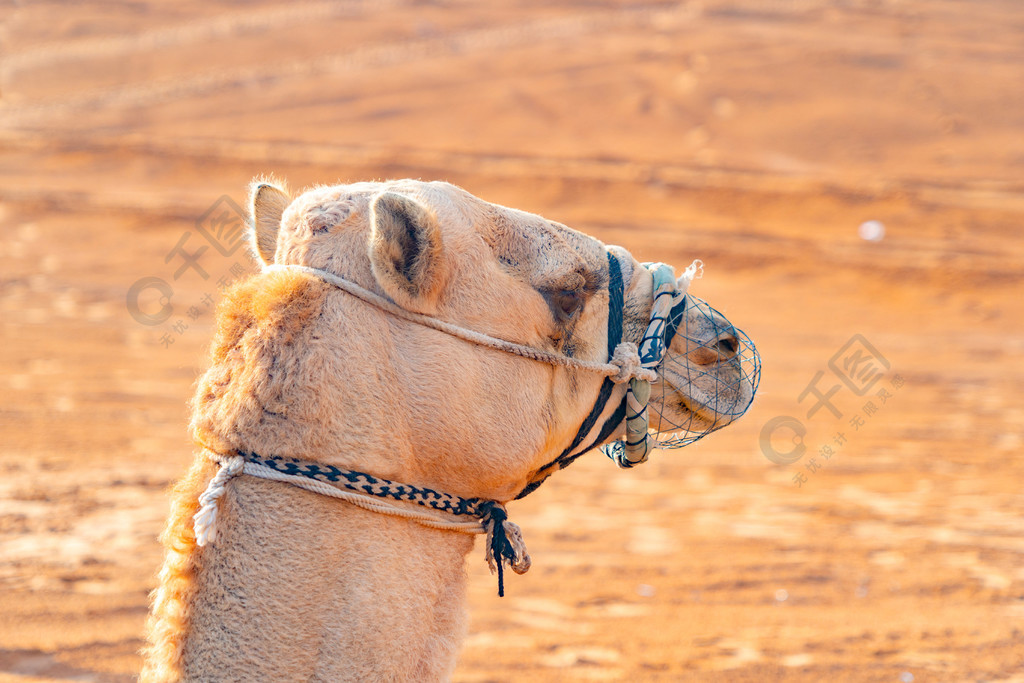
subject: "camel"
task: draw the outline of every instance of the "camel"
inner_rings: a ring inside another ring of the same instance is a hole
[[[543,361],[546,356],[600,365],[608,358],[612,267],[622,279],[621,328],[626,345],[642,341],[652,309],[652,276],[628,252],[533,214],[488,203],[448,183],[405,180],[314,188],[294,198],[280,182],[258,179],[250,189],[251,239],[267,268],[228,291],[219,306],[209,368],[197,383],[190,428],[198,449],[190,471],[172,488],[171,512],[162,538],[166,555],[148,622],[143,681],[436,681],[450,678],[465,629],[466,559],[473,549],[473,536],[362,508],[282,482],[237,475],[219,488],[215,541],[198,546],[195,516],[219,469],[209,454],[255,453],[362,472],[463,498],[506,502],[532,489],[571,459],[559,459],[590,414],[613,429],[598,435],[601,443],[622,435],[623,385],[616,385],[605,409],[594,408],[606,375]],[[671,381],[671,391],[656,392],[658,419],[726,424],[749,404],[754,388],[747,383],[716,403],[692,398],[734,374],[735,339],[725,319],[710,331],[694,326],[670,346],[701,371],[693,382]],[[402,311],[539,351],[541,361],[481,346],[380,309],[299,267],[356,283]]]

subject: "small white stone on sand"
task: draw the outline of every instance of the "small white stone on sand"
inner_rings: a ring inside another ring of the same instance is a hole
[[[775,593],[775,598],[777,602],[785,602],[788,598],[788,592],[784,589],[778,589]]]
[[[884,238],[885,232],[885,228],[884,224],[876,220],[870,220],[862,223],[858,229],[858,233],[861,238],[868,241],[880,241]]]
[[[915,678],[913,674],[909,672],[902,672],[899,677],[901,683],[913,683]]]

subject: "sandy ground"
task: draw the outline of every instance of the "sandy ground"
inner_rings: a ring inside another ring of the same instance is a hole
[[[186,2],[25,6],[0,8],[4,54],[0,67],[0,575],[0,681],[129,681],[139,666],[142,626],[161,553],[156,541],[166,510],[165,489],[189,462],[186,401],[202,365],[218,290],[250,268],[239,252],[225,255],[203,237],[207,210],[223,197],[240,202],[250,177],[273,171],[294,185],[401,176],[450,180],[487,199],[544,214],[651,259],[682,265],[703,257],[708,275],[693,287],[756,340],[764,359],[762,388],[749,414],[735,426],[686,450],[660,453],[646,467],[619,472],[599,454],[583,459],[512,509],[530,544],[535,566],[499,599],[480,555],[470,557],[472,628],[457,670],[456,681],[652,680],[1024,681],[1024,437],[1024,229],[1024,8],[1007,1],[584,3],[339,2],[222,4]],[[889,365],[863,396],[840,383],[829,362],[857,334]],[[174,315],[156,327],[140,324],[125,308],[129,287],[151,275],[171,284]],[[793,465],[772,464],[758,445],[762,426],[781,414],[801,421],[807,453]],[[811,384],[832,394],[837,415],[799,396]],[[857,226],[871,219],[885,224],[884,240],[863,240]],[[177,246],[201,255],[200,270],[185,267]]]

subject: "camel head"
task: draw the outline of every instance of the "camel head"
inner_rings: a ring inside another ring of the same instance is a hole
[[[192,427],[197,439],[215,448],[248,450],[317,460],[469,496],[507,500],[534,487],[585,449],[621,436],[625,386],[615,384],[602,407],[595,409],[606,378],[594,372],[556,366],[474,344],[388,314],[302,271],[270,269],[235,287],[222,304],[211,369],[199,384]],[[652,276],[627,252],[542,217],[485,202],[447,183],[404,180],[313,188],[293,199],[285,189],[267,180],[252,184],[252,240],[265,264],[303,265],[333,273],[389,299],[403,309],[497,338],[564,356],[601,363],[609,360],[609,321],[619,305],[623,340],[638,343],[648,327],[652,308]],[[689,295],[673,306],[674,335],[651,397],[652,430],[700,431],[727,425],[749,406],[754,388],[739,354],[745,339],[725,318]],[[620,276],[622,301],[611,306],[609,283]],[[576,448],[569,448],[589,417],[594,424]]]

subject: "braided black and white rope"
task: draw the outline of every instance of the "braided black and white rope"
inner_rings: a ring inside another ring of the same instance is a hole
[[[399,483],[354,470],[347,470],[328,465],[275,456],[263,456],[253,453],[239,453],[247,462],[262,466],[286,475],[303,477],[327,483],[356,493],[414,503],[424,507],[461,516],[481,516],[480,508],[482,500],[478,498],[468,499],[422,487]]]
[[[507,519],[507,512],[501,502],[477,498],[464,498],[422,487],[399,483],[361,472],[297,459],[246,453],[225,456],[206,448],[207,456],[219,464],[220,469],[199,499],[202,508],[194,515],[194,528],[198,546],[205,546],[215,541],[217,532],[216,522],[219,500],[231,478],[242,474],[288,483],[322,495],[341,499],[370,511],[405,518],[432,528],[475,534],[487,534],[486,558],[491,571],[498,574],[499,597],[504,595],[504,565],[508,564],[519,575],[529,570],[531,562],[519,527]],[[415,504],[435,512],[422,511],[403,505],[392,504],[389,500]],[[445,519],[436,513],[445,514],[455,518],[466,517],[471,519]]]

